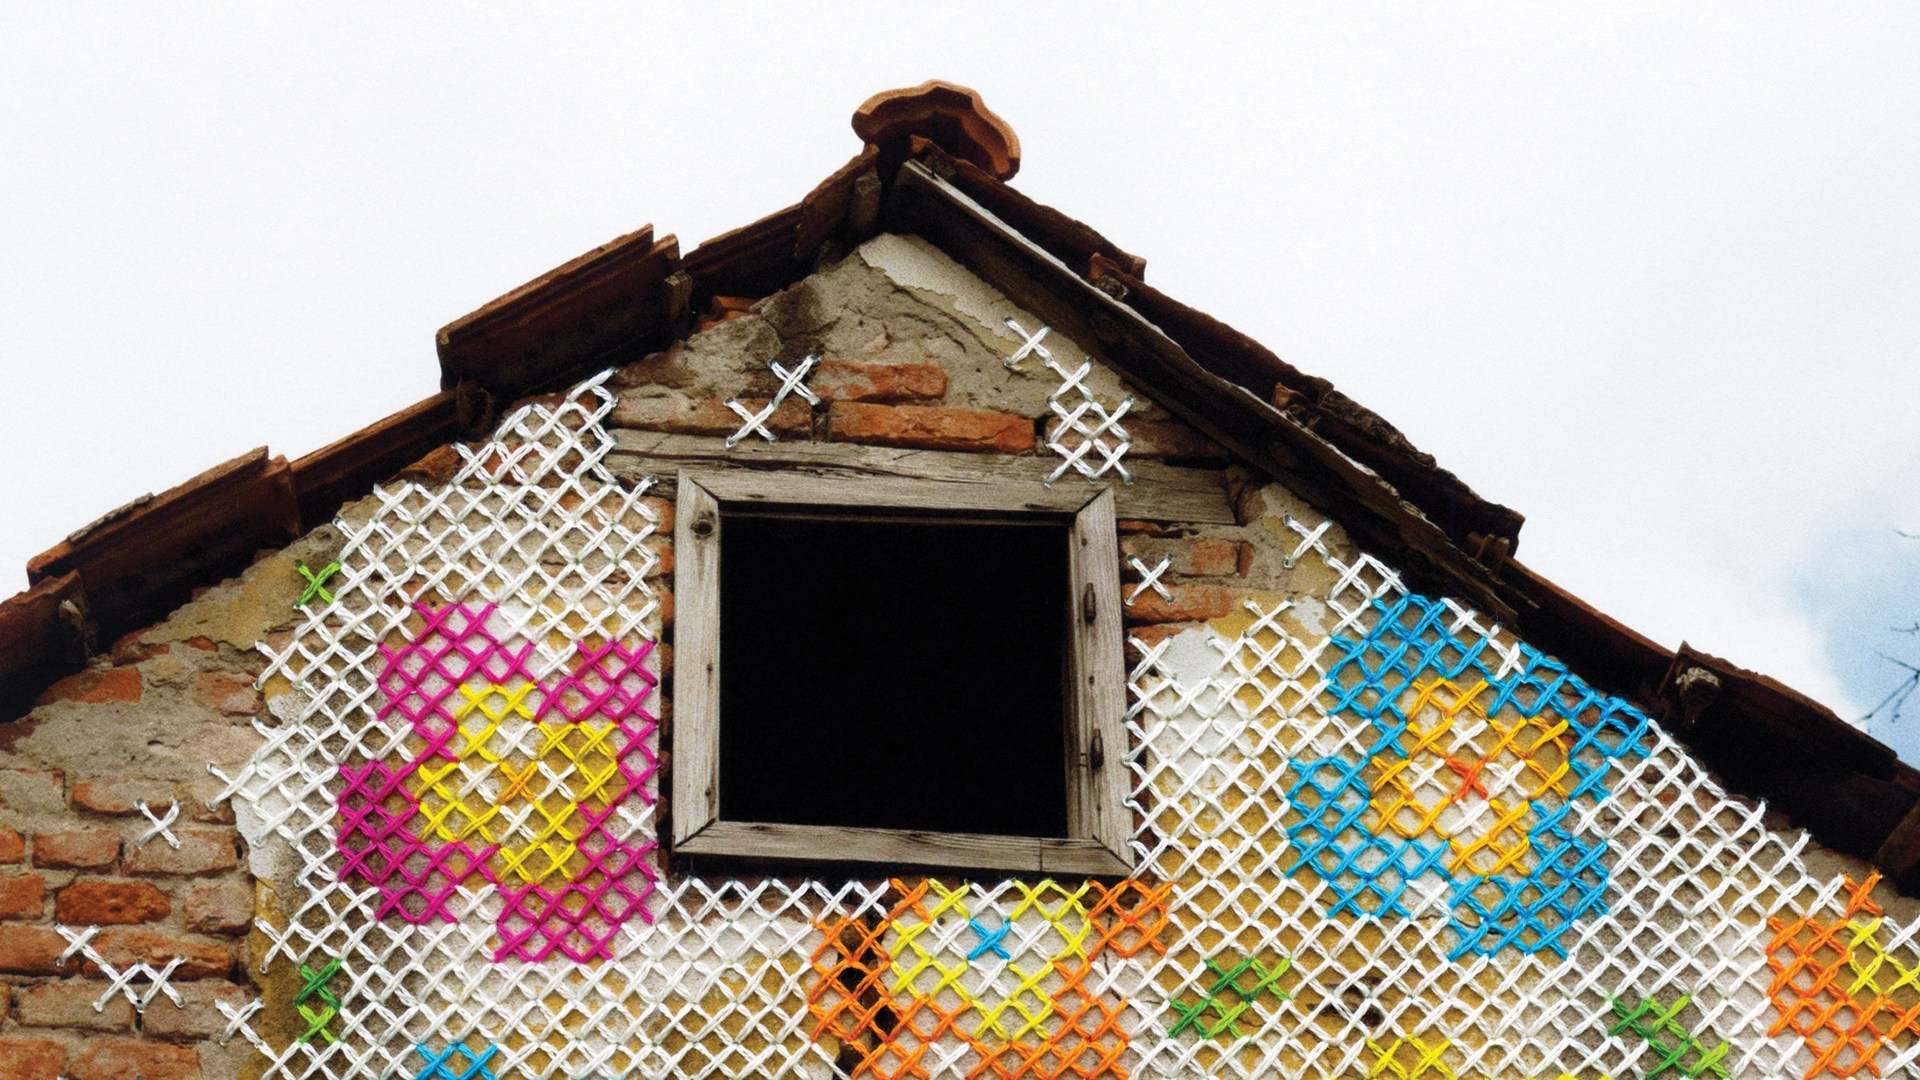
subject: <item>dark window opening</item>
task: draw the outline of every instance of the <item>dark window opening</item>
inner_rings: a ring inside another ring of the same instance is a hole
[[[720,533],[721,594],[719,783],[721,820],[1039,837],[1067,836],[1066,695],[1069,601],[1067,521],[953,522],[727,512]]]

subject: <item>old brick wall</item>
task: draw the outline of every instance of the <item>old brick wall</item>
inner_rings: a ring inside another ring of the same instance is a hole
[[[49,687],[28,716],[0,730],[0,1012],[0,1076],[13,1080],[155,1080],[240,1075],[250,1046],[229,1044],[221,1004],[239,1010],[258,995],[252,986],[255,885],[231,807],[214,800],[224,783],[208,766],[237,770],[261,742],[251,724],[264,715],[256,645],[292,617],[301,582],[294,563],[304,558],[322,566],[337,534],[326,527],[284,551],[267,554],[239,578],[206,590],[164,623],[123,638],[88,668]],[[162,983],[140,967],[171,971]]]
[[[0,1080],[378,1076],[485,1077],[639,1075],[883,1075],[907,1037],[827,1011],[875,942],[926,912],[906,898],[933,895],[924,879],[839,886],[769,877],[689,882],[663,857],[643,944],[593,964],[492,965],[480,947],[385,954],[354,935],[380,920],[359,909],[324,951],[289,951],[293,922],[318,941],[330,931],[312,893],[331,886],[338,763],[377,755],[349,739],[310,745],[277,738],[302,725],[314,691],[268,663],[301,639],[344,643],[368,693],[379,662],[343,619],[304,621],[300,567],[359,557],[382,562],[377,581],[419,591],[421,604],[564,602],[493,593],[498,566],[451,541],[424,554],[346,553],[343,530],[328,526],[274,553],[51,689],[28,717],[0,733]],[[1462,975],[1382,987],[1353,981],[1393,946],[1378,925],[1324,912],[1325,897],[1272,862],[1301,822],[1285,793],[1309,760],[1338,746],[1326,722],[1295,719],[1272,659],[1235,689],[1248,715],[1190,709],[1180,679],[1202,684],[1227,655],[1354,630],[1339,598],[1378,595],[1384,569],[1285,486],[1256,477],[1098,362],[1085,385],[1108,408],[1131,394],[1129,462],[1140,482],[1118,487],[1130,680],[1157,702],[1140,710],[1141,842],[1157,854],[1135,884],[1063,883],[1089,934],[1112,947],[1098,974],[1065,980],[1106,1023],[1083,1040],[1099,1075],[1264,1075],[1345,1060],[1354,1075],[1524,1075],[1484,1065],[1507,1046],[1491,1026],[1431,1027],[1465,988],[1484,1002],[1513,989],[1505,964],[1468,963]],[[609,376],[603,487],[653,486],[629,510],[644,553],[588,553],[587,564],[644,578],[645,632],[661,640],[646,662],[665,679],[652,697],[662,761],[671,768],[674,472],[681,467],[782,467],[849,475],[1004,474],[1038,481],[1060,459],[1046,444],[1061,380],[1034,361],[1004,363],[1038,322],[921,240],[885,234],[797,285]],[[393,499],[369,498],[342,511],[346,526],[426,520],[509,473],[525,438],[513,436],[436,452],[403,473]],[[1699,804],[1689,826],[1722,847],[1781,845],[1783,832],[1725,840],[1742,806],[1655,779],[1608,809],[1684,836],[1675,814]],[[1243,959],[1276,965],[1282,942],[1293,967],[1284,998],[1255,994],[1235,1016],[1253,1037],[1238,1044],[1176,1017],[1208,1010],[1211,964]],[[742,425],[728,398],[757,411],[779,383],[768,362],[791,366],[810,354],[823,358],[809,382],[821,404],[789,398],[767,422],[781,442],[724,443]],[[963,885],[977,911],[1030,918],[1021,883],[982,879]],[[342,959],[339,1014],[301,999],[302,966]],[[1687,1021],[1710,1026],[1766,1014],[1764,981]],[[228,782],[275,756],[312,769],[222,800]],[[279,801],[301,774],[328,779],[311,822]],[[1669,929],[1690,916],[1636,892],[1620,904]],[[1763,930],[1765,912],[1752,907],[1713,924],[1723,940]],[[570,511],[596,494],[546,472],[535,479]],[[1866,869],[1809,849],[1795,856],[1832,881]],[[1008,1075],[1055,1077],[1070,1041]],[[1199,799],[1188,780],[1231,773],[1241,779]],[[1047,342],[1068,371],[1088,360],[1071,340]],[[1715,867],[1720,887],[1752,877],[1752,866]],[[493,924],[470,913],[458,932],[486,940]],[[378,643],[396,649],[421,629],[417,618]],[[1765,972],[1765,956],[1744,937],[1740,962]],[[1914,907],[1883,896],[1888,917],[1913,922]],[[566,559],[545,547],[511,559],[558,564]],[[449,565],[472,571],[479,586],[450,585]],[[1408,949],[1429,967],[1452,960]],[[269,1066],[253,1038],[284,1060]],[[567,394],[535,403],[558,412]]]

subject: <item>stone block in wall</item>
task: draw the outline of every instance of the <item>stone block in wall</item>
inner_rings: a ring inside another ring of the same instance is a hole
[[[74,780],[72,791],[72,802],[75,809],[109,815],[139,815],[138,804],[142,802],[155,806],[173,802],[176,798],[173,782],[164,780],[117,777]]]
[[[32,839],[32,861],[38,867],[73,869],[95,869],[112,865],[119,856],[122,836],[114,829],[90,828],[36,833]]]
[[[71,959],[62,962],[61,957],[67,948],[67,941],[52,928],[17,924],[0,924],[0,973],[27,975],[71,974],[79,969],[79,961]]]
[[[63,979],[22,988],[16,997],[17,1016],[22,1026],[76,1029],[94,1031],[131,1031],[136,1009],[123,993],[110,993],[110,984],[95,980],[79,979]],[[95,1002],[102,1004],[99,1010],[94,1009]]]
[[[167,894],[147,881],[81,879],[60,890],[55,901],[55,918],[61,923],[69,925],[128,925],[157,921],[165,918],[171,913],[171,902]]]
[[[1173,421],[1157,421],[1137,419],[1129,416],[1119,422],[1132,439],[1127,452],[1128,457],[1168,461],[1191,465],[1224,466],[1232,460],[1227,452],[1198,432],[1184,424]],[[1051,442],[1059,428],[1060,422],[1057,418],[1048,420],[1045,437]],[[1079,439],[1069,434],[1068,445],[1076,445]]]
[[[828,439],[835,441],[929,450],[1018,454],[1031,450],[1036,442],[1033,421],[1009,414],[981,410],[902,405],[898,406],[843,401],[832,403],[828,416]]]
[[[1216,585],[1174,583],[1166,586],[1169,596],[1163,597],[1153,589],[1146,590],[1124,603],[1124,613],[1127,620],[1148,623],[1186,622],[1203,621],[1224,616],[1233,610],[1237,594],[1231,589]]]
[[[736,433],[744,423],[741,417],[727,407],[724,398],[689,399],[677,397],[622,397],[608,421],[613,426],[681,434],[724,436]],[[811,430],[812,410],[806,401],[796,396],[785,400],[764,423],[768,429],[783,437],[805,437]],[[756,415],[768,405],[769,398],[743,398],[738,403]]]
[[[101,932],[91,943],[105,964],[121,970],[143,962],[159,969],[178,957],[182,962],[171,978],[182,981],[223,976],[231,969],[231,956],[224,945],[171,937],[146,930],[114,929]],[[99,965],[89,962],[83,966],[88,975],[97,975],[102,971]]]
[[[62,1043],[32,1039],[0,1039],[0,1075],[12,1080],[59,1080],[68,1055]]]
[[[164,1043],[118,1039],[95,1039],[84,1044],[72,1055],[69,1072],[70,1080],[197,1080],[201,1075],[198,1053],[192,1049]]]
[[[1126,536],[1121,541],[1122,556],[1138,559],[1151,568],[1165,558],[1169,564],[1166,573],[1176,576],[1244,576],[1250,565],[1251,547],[1243,542],[1216,538],[1168,539],[1143,536]],[[1129,563],[1126,572],[1136,577]]]
[[[170,1001],[157,1002],[144,1013],[141,1025],[143,1036],[184,1040],[221,1036],[225,1032],[227,1020],[218,1007],[222,1001],[230,1008],[239,1009],[254,994],[247,988],[225,981],[205,981],[184,984],[177,988],[182,1001],[177,1007]]]
[[[863,401],[881,403],[938,400],[947,393],[948,377],[943,367],[928,363],[862,363],[826,358],[820,363],[806,385],[819,396],[830,401]]]
[[[191,875],[231,869],[239,864],[239,835],[236,830],[216,828],[175,828],[173,833],[181,843],[177,849],[159,837],[140,845],[129,845],[124,868],[130,874],[170,874]]]
[[[182,899],[183,915],[187,928],[195,932],[226,935],[244,932],[254,921],[254,887],[245,879],[231,878],[195,886],[186,891]]]
[[[37,920],[45,914],[45,879],[37,874],[0,875],[0,919]]]

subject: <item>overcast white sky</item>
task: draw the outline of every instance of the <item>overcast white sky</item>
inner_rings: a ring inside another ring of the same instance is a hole
[[[1920,529],[1920,78],[1920,8],[1912,4],[1782,5],[1746,2],[1719,6],[1551,4],[1219,8],[965,4],[786,5],[673,17],[626,6],[10,5],[0,10],[0,333],[0,593],[24,587],[23,561],[98,514],[261,443],[294,457],[435,391],[434,329],[533,275],[647,221],[693,244],[791,203],[858,148],[846,120],[868,93],[937,76],[976,86],[1021,135],[1027,158],[1016,185],[1148,257],[1150,281],[1245,331],[1384,414],[1484,494],[1526,512],[1522,559],[1665,645],[1682,640],[1770,673],[1857,718],[1898,678],[1875,650],[1920,656],[1891,626],[1920,617],[1920,545],[1893,532]],[[1920,761],[1920,713],[1877,732]]]

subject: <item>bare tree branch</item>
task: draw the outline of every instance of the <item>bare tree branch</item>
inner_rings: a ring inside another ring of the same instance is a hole
[[[1920,688],[1920,667],[1881,653],[1875,653],[1883,659],[1907,671],[1907,677],[1877,705],[1861,718],[1863,723],[1882,715],[1890,722],[1899,722],[1904,708]]]

